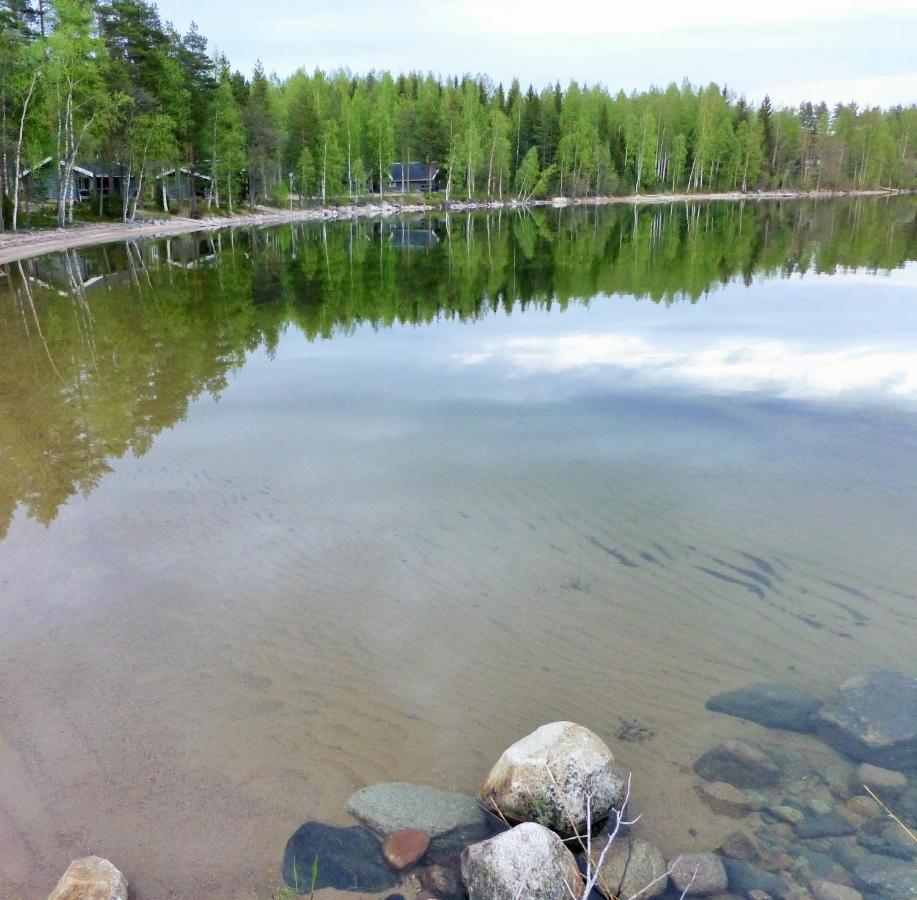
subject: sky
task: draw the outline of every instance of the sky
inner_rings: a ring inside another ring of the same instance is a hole
[[[309,70],[347,68],[356,74],[376,70],[432,72],[437,75],[486,74],[507,85],[514,76],[539,88],[556,80],[604,84],[612,90],[641,90],[687,79],[696,84],[716,81],[757,102],[767,93],[779,104],[795,104],[804,99],[886,105],[917,102],[917,0],[768,0],[764,2],[710,0],[616,3],[612,0],[441,0],[435,3],[418,0],[278,0],[258,4],[245,0],[158,0],[161,15],[183,32],[193,19],[213,46],[228,56],[233,66],[248,73],[259,58],[267,71],[284,77],[302,66]]]

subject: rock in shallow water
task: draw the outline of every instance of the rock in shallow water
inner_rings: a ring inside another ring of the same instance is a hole
[[[697,787],[701,796],[714,812],[735,818],[740,818],[748,814],[753,804],[745,793],[740,789],[725,782],[703,782]]]
[[[856,779],[853,787],[858,790],[864,785],[872,789],[875,794],[887,802],[901,795],[908,786],[908,778],[902,773],[878,767],[868,763],[863,763],[856,769]]]
[[[759,748],[739,740],[730,740],[709,750],[698,759],[694,767],[698,775],[710,782],[725,782],[739,788],[760,788],[775,784],[780,776],[780,771],[768,754]]]
[[[909,900],[909,898],[917,898],[917,863],[910,863],[882,856],[871,856],[854,869],[854,879],[863,890],[896,900]]]
[[[778,876],[768,872],[749,862],[736,859],[724,859],[724,865],[728,878],[730,890],[742,896],[746,895],[753,890],[762,890],[775,897],[780,896],[784,893],[786,886],[783,880]]]
[[[382,845],[382,851],[385,858],[390,865],[397,870],[402,870],[415,864],[424,856],[430,845],[430,838],[425,832],[415,829],[408,829],[389,833],[385,838]]]
[[[892,671],[883,671],[851,679],[842,684],[838,694],[820,709],[816,717],[816,730],[821,738],[842,753],[854,759],[897,771],[917,771],[917,679]]]
[[[481,788],[481,797],[486,806],[495,803],[503,815],[512,820],[537,822],[565,836],[586,829],[586,797],[591,795],[591,816],[593,827],[623,800],[626,787],[624,778],[615,765],[613,756],[607,745],[589,729],[571,722],[555,722],[540,727],[508,748],[494,766]]]
[[[797,835],[802,838],[809,839],[843,836],[853,834],[855,829],[849,822],[837,813],[831,812],[825,814],[805,817],[802,821],[794,825]]]
[[[583,884],[575,859],[557,834],[536,823],[523,823],[508,831],[466,848],[462,855],[461,870],[470,900],[518,900],[521,896],[531,900],[571,900],[571,891],[576,898],[581,897]]]
[[[484,837],[487,832],[486,816],[474,798],[460,793],[404,782],[378,783],[356,792],[346,801],[349,812],[375,831],[383,835],[402,830],[418,830],[427,833],[438,849],[452,849],[459,851],[469,844]]]
[[[375,893],[393,888],[397,882],[397,876],[385,862],[379,842],[371,832],[360,826],[341,828],[329,826],[318,822],[307,822],[292,835],[285,848],[282,870],[283,880],[298,893],[308,893],[311,887],[313,862],[318,856],[318,869],[315,889],[331,887],[341,890]]]
[[[607,854],[599,874],[597,885],[601,894],[610,900],[633,897],[655,897],[664,893],[668,883],[665,860],[660,850],[648,842],[641,839],[630,840],[619,836]],[[607,839],[594,838],[593,842],[592,865],[597,865]]]
[[[820,701],[804,692],[783,684],[761,683],[716,695],[707,701],[706,707],[711,710],[758,723],[766,727],[803,732],[810,730],[812,718],[821,705]]]
[[[820,879],[815,879],[810,884],[810,889],[814,900],[862,900],[862,894],[854,888],[836,883]]]
[[[724,892],[728,886],[728,877],[722,859],[714,853],[681,854],[680,859],[670,862],[670,877],[676,889],[686,896],[709,896]]]
[[[91,856],[72,861],[47,900],[128,900],[128,886],[126,878],[109,860],[95,856]]]

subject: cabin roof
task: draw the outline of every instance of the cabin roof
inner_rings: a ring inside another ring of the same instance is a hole
[[[439,165],[434,163],[409,162],[404,167],[402,163],[393,163],[389,165],[389,177],[393,182],[408,181],[429,181],[435,178],[439,171]],[[403,167],[405,171],[403,176],[402,173]]]
[[[195,171],[192,174],[187,167],[181,167],[178,171],[184,175],[193,174],[193,177],[208,181],[212,181],[211,177],[202,173]],[[156,176],[157,179],[168,177],[175,175],[176,170],[174,167],[163,172]]]
[[[47,156],[34,166],[23,170],[21,174],[25,177],[29,176],[36,170],[44,167],[53,161],[53,156]],[[71,168],[76,172],[86,177],[93,177],[97,174],[86,167],[76,164]],[[58,164],[62,167],[65,165],[63,160]]]

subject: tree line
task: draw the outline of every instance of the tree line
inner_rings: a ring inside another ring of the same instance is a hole
[[[758,189],[855,189],[917,186],[917,106],[888,108],[806,102],[795,108],[774,106],[767,96],[757,107],[723,86],[682,84],[630,94],[575,83],[525,89],[515,80],[507,87],[486,77],[439,78],[435,75],[299,71],[284,79],[266,73],[260,62],[249,77],[233,69],[225,56],[209,52],[206,39],[194,26],[180,35],[148,0],[0,0],[0,229],[19,226],[25,175],[49,157],[61,182],[56,211],[59,226],[73,220],[72,181],[81,160],[96,160],[102,172],[119,170],[119,216],[127,222],[136,216],[138,203],[154,199],[153,179],[167,169],[189,180],[188,212],[194,216],[202,205],[231,212],[239,206],[359,198],[371,191],[386,192],[390,164],[417,161],[438,166],[446,199],[498,199],[656,192],[748,191]],[[195,171],[208,180],[206,193],[194,189]]]

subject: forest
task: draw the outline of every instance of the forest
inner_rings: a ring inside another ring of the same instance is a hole
[[[912,188],[917,187],[917,105],[884,109],[818,100],[792,108],[775,106],[767,96],[757,106],[725,86],[684,83],[628,94],[574,82],[543,87],[496,84],[486,76],[441,77],[434,74],[300,70],[281,79],[258,64],[250,75],[234,70],[226,57],[212,52],[196,26],[180,35],[147,0],[0,0],[0,230],[42,223],[41,214],[61,227],[90,213],[131,222],[146,205],[194,216],[262,205],[290,206],[359,199],[390,190],[389,166],[417,161],[437,169],[442,199],[518,199],[674,192]],[[35,199],[35,186],[42,172],[45,191]]]

